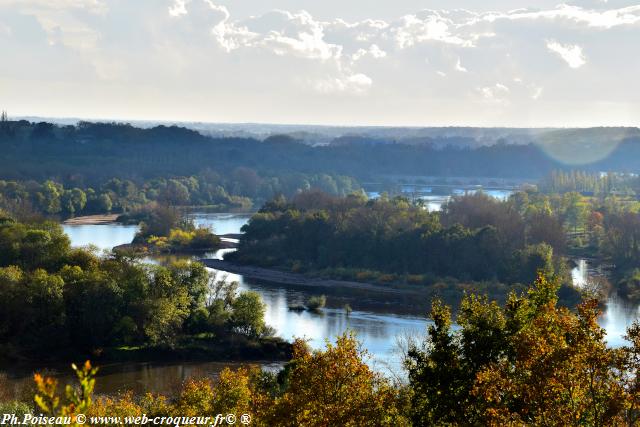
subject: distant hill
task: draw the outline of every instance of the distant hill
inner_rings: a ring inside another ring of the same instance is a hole
[[[70,177],[80,177],[89,182],[118,177],[136,180],[172,176],[188,176],[208,170],[230,174],[235,168],[244,167],[266,175],[285,173],[325,173],[346,175],[365,180],[374,180],[384,175],[501,177],[535,179],[557,169],[579,169],[594,171],[640,172],[640,130],[632,128],[554,129],[465,128],[349,128],[306,126],[262,125],[209,125],[193,126],[139,125],[98,122],[61,123],[20,121],[0,122],[0,179],[42,179],[55,178],[63,182]],[[257,136],[213,136],[233,129]],[[320,144],[323,134],[329,142]]]
[[[145,129],[161,126],[176,126],[197,131],[203,135],[218,138],[251,138],[261,140],[277,135],[287,135],[300,142],[310,146],[359,144],[370,145],[383,144],[430,145],[439,148],[449,145],[459,147],[471,147],[488,146],[500,143],[517,145],[536,144],[550,144],[555,141],[566,142],[570,139],[581,138],[584,142],[588,139],[604,144],[640,135],[640,129],[617,127],[571,128],[564,129],[554,128],[463,127],[459,126],[445,127],[396,127],[374,126],[333,126],[311,125],[242,123],[171,122],[161,121],[126,121],[134,126]],[[46,122],[62,125],[75,125],[85,120],[74,118],[57,118],[23,117],[21,119],[33,122]],[[113,120],[93,120],[92,123],[113,123]]]

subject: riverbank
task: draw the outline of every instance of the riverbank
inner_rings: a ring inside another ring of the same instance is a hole
[[[519,293],[525,291],[526,286],[522,284],[506,284],[494,281],[474,282],[465,282],[449,278],[436,279],[433,283],[427,284],[423,283],[401,282],[376,283],[326,278],[281,270],[234,263],[229,261],[214,259],[201,259],[200,261],[208,267],[213,269],[244,276],[245,278],[283,285],[287,285],[321,289],[355,294],[384,300],[386,305],[401,304],[405,309],[421,314],[428,312],[434,299],[439,299],[449,305],[456,313],[465,294],[487,295],[490,300],[494,300],[503,305],[511,292]],[[559,291],[559,304],[571,308],[575,307],[581,300],[579,291],[570,286],[562,285]]]
[[[275,361],[288,361],[292,355],[292,344],[278,337],[268,337],[257,339],[251,339],[238,334],[213,338],[192,336],[183,338],[179,344],[173,347],[161,346],[123,347],[107,349],[95,359],[102,362],[165,362],[192,361],[240,362],[260,360]]]
[[[278,270],[246,265],[237,264],[222,260],[214,259],[202,259],[201,262],[210,268],[236,274],[240,274],[248,278],[289,285],[317,287],[340,287],[344,288],[397,294],[411,289],[407,286],[401,287],[397,285],[380,285],[362,282],[346,281],[330,279],[312,278],[300,274]]]
[[[112,363],[147,362],[164,363],[187,362],[243,362],[259,360],[263,361],[276,362],[288,361],[292,355],[292,344],[282,338],[276,337],[250,338],[240,334],[233,333],[212,337],[207,334],[187,336],[183,337],[174,346],[164,345],[149,345],[110,347],[100,348],[85,352],[71,347],[55,351],[51,351],[46,354],[27,352],[14,348],[8,353],[4,351],[0,352],[0,371],[5,370],[7,366],[18,365],[31,365],[36,362],[52,365],[87,359],[100,364]]]
[[[99,214],[97,215],[92,215],[76,217],[67,219],[62,223],[65,225],[98,225],[111,224],[116,223],[118,218],[120,214]]]

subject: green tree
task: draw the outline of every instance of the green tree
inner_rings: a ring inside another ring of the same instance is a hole
[[[232,312],[230,319],[230,324],[235,330],[252,337],[259,337],[265,330],[266,326],[264,318],[266,310],[266,306],[258,293],[251,291],[246,291],[241,293],[231,304]]]

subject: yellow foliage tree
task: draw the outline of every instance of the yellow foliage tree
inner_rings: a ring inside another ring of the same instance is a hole
[[[294,353],[288,387],[285,393],[274,401],[273,410],[266,416],[267,425],[296,426],[327,426],[331,425],[350,426],[380,426],[391,425],[396,426],[409,425],[400,408],[401,398],[399,391],[390,385],[388,381],[378,373],[373,372],[365,362],[367,355],[353,335],[346,334],[338,337],[335,345],[327,343],[325,351],[311,351],[303,340],[297,340],[294,344]]]

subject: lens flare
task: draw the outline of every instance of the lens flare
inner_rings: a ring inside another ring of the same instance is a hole
[[[540,136],[536,144],[550,157],[559,162],[569,165],[582,165],[591,164],[607,158],[613,153],[620,143],[629,138],[640,136],[640,132],[634,128],[598,128],[596,129],[577,129],[552,131]]]

